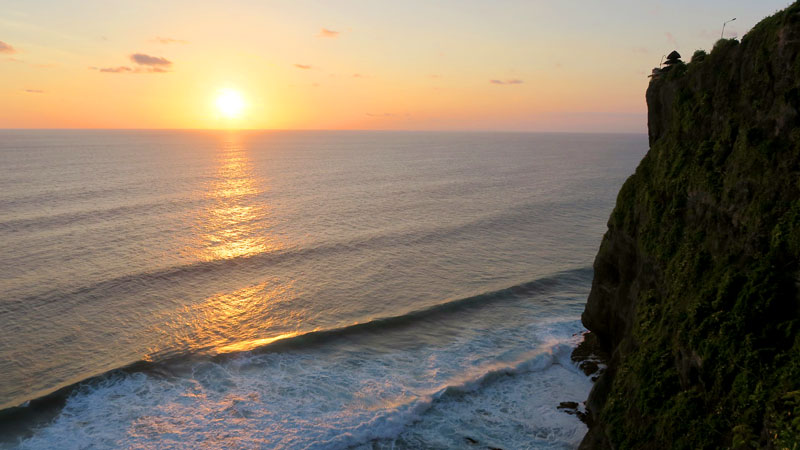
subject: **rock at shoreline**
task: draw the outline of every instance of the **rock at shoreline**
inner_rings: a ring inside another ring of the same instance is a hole
[[[608,354],[600,344],[596,334],[589,332],[583,335],[583,339],[579,345],[572,352],[571,358],[587,376],[593,376],[593,382],[602,372],[608,359]]]

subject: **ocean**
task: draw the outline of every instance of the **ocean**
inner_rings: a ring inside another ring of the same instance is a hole
[[[647,135],[308,131],[114,131],[0,130],[0,448],[40,449],[135,448],[415,449],[420,448],[575,448],[587,430],[583,422],[557,408],[561,401],[585,401],[592,383],[569,358],[584,329],[579,320],[592,281],[592,263],[619,188],[647,151]]]

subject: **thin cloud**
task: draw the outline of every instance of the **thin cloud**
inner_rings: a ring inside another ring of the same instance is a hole
[[[513,85],[520,84],[524,83],[524,81],[519,79],[514,79],[502,80],[496,79],[492,79],[489,81],[491,84],[504,85]]]
[[[104,67],[106,68],[93,67],[90,69],[97,70],[100,72],[107,73],[120,73],[131,72],[134,70],[130,67],[124,66],[120,66],[118,67]]]
[[[30,93],[41,94],[45,92],[43,90],[35,89],[24,89],[23,91],[27,93]]]
[[[168,71],[160,67],[137,67],[135,68],[127,66],[119,66],[117,67],[90,67],[91,70],[95,70],[104,73],[167,73]]]
[[[167,68],[171,66],[172,62],[163,57],[158,57],[140,53],[135,53],[130,55],[130,60],[139,66],[127,66],[101,67],[92,66],[90,69],[105,73],[164,73],[168,72]]]
[[[141,65],[156,67],[169,67],[173,63],[165,58],[161,57],[152,56],[140,53],[135,53],[130,56],[130,59],[135,63]]]
[[[317,37],[330,38],[337,38],[341,32],[337,31],[331,30],[325,28],[321,28],[320,32]]]
[[[186,40],[163,37],[158,36],[151,40],[155,42],[166,45],[171,44],[186,44],[190,43]]]
[[[16,51],[11,45],[10,45],[2,41],[0,41],[0,53],[12,54],[17,52]]]
[[[305,70],[311,69],[313,67],[310,65],[298,64],[294,64],[294,67]]]

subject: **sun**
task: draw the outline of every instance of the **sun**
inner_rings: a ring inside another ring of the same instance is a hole
[[[236,118],[240,116],[245,106],[245,103],[242,96],[238,91],[231,89],[222,89],[216,99],[215,104],[218,112],[224,117],[230,119]]]

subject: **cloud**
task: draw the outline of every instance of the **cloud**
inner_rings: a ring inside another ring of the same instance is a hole
[[[504,85],[510,85],[521,84],[525,81],[518,79],[514,79],[502,80],[496,79],[492,79],[489,81],[491,84]]]
[[[2,41],[0,41],[0,53],[4,53],[9,54],[16,53],[16,50],[10,45]]]
[[[150,66],[162,66],[166,67],[171,66],[172,62],[165,58],[161,57],[152,56],[140,53],[135,53],[130,56],[130,59],[137,64],[141,65]]]
[[[169,38],[157,36],[151,41],[166,45],[171,44],[188,44],[189,42],[185,40],[179,39]]]
[[[32,93],[41,94],[45,92],[43,90],[35,89],[24,89],[23,91],[27,93]]]
[[[107,68],[92,67],[91,69],[106,73],[117,73],[132,72],[133,70],[132,68],[125,66],[120,66],[118,67],[105,67]]]
[[[96,70],[103,73],[167,73],[168,71],[160,67],[150,67],[140,68],[138,67],[134,68],[127,66],[119,66],[117,67],[90,67],[91,70]]]
[[[321,28],[320,32],[317,37],[330,38],[336,38],[339,36],[340,32],[323,28]]]
[[[312,68],[312,66],[310,65],[298,64],[294,64],[294,67],[301,69],[307,70]]]
[[[163,57],[158,57],[139,53],[130,54],[130,60],[139,66],[94,67],[96,66],[89,67],[94,70],[104,73],[167,73],[169,68],[172,64],[172,62]]]

